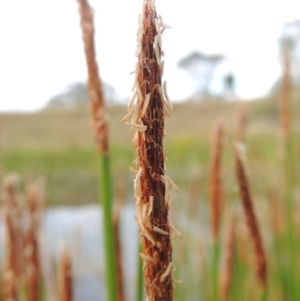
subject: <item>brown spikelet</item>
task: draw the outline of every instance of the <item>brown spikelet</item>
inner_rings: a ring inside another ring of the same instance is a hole
[[[72,301],[73,299],[73,286],[72,269],[71,260],[69,252],[65,244],[62,247],[61,254],[59,272],[59,289],[60,301]]]
[[[119,228],[120,220],[120,203],[118,203],[117,206],[114,211],[113,218],[113,226],[114,232],[115,248],[116,252],[115,253],[116,257],[117,273],[117,295],[118,301],[124,301],[125,299],[124,291],[123,278],[122,257],[122,252],[121,245]]]
[[[219,229],[222,197],[221,178],[221,160],[222,142],[222,138],[223,126],[220,120],[216,125],[213,131],[212,136],[212,158],[210,170],[209,189],[210,202],[211,212],[212,234],[213,240],[217,242],[219,234]]]
[[[234,255],[234,247],[235,241],[234,224],[233,215],[230,209],[227,213],[226,222],[226,226],[224,243],[222,255],[222,266],[220,276],[220,296],[222,301],[228,300],[229,296],[230,287],[232,282],[233,273]]]
[[[39,254],[38,233],[39,233],[41,212],[40,213],[41,205],[41,200],[39,196],[38,192],[35,186],[32,185],[27,187],[27,200],[28,222],[28,227],[27,232],[25,236],[25,249],[24,253],[25,261],[25,269],[27,288],[27,301],[38,301],[40,297],[39,295],[40,289],[40,281],[41,271]]]
[[[6,230],[5,235],[5,253],[2,289],[3,289],[3,297],[5,301],[12,300],[14,301],[19,299],[18,293],[20,286],[22,262],[21,263],[22,246],[23,238],[21,228],[21,213],[19,200],[17,194],[17,189],[18,175],[12,174],[5,178],[4,182],[5,190],[4,200],[5,212],[5,226]]]
[[[254,245],[256,270],[256,274],[258,281],[263,288],[266,288],[267,282],[267,265],[265,253],[261,237],[259,230],[258,223],[254,212],[253,203],[247,179],[245,170],[242,159],[240,145],[236,144],[235,149],[235,163],[236,175],[239,188],[239,192],[243,207],[246,218],[246,222],[251,235],[252,240]]]
[[[94,41],[94,33],[93,12],[87,0],[77,0],[80,6],[79,9],[81,20],[80,24],[82,29],[85,53],[88,72],[88,86],[90,102],[92,114],[92,121],[95,138],[97,146],[99,153],[104,154],[108,152],[108,131],[107,116],[105,105],[101,80],[100,81],[98,70],[98,66],[96,61],[96,57]]]
[[[281,126],[283,138],[285,140],[288,138],[290,130],[290,114],[289,110],[290,102],[291,78],[290,72],[290,58],[288,53],[284,53],[283,56],[283,73],[281,86],[280,105],[280,114]]]
[[[235,140],[238,141],[243,141],[244,139],[245,130],[246,124],[246,114],[247,112],[245,103],[240,102],[238,103],[237,118],[237,123],[235,129],[236,129],[235,134]]]
[[[136,178],[134,182],[137,213],[137,221],[139,225],[142,248],[142,255],[145,287],[148,301],[169,301],[173,299],[172,269],[173,269],[169,219],[170,193],[171,188],[178,189],[172,180],[165,175],[165,160],[163,144],[165,116],[169,116],[172,107],[166,91],[166,83],[162,84],[163,66],[161,44],[161,34],[167,26],[157,16],[153,1],[145,0],[143,4],[143,11],[139,19],[139,28],[137,34],[138,45],[136,55],[138,59],[135,70],[134,95],[128,106],[129,113],[124,119],[133,114],[132,120],[128,124],[132,125],[132,131],[135,131],[134,142],[137,154],[136,165]],[[135,97],[137,100],[136,106],[134,106]]]

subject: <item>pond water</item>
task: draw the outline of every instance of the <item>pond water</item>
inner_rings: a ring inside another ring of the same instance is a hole
[[[91,205],[92,206],[50,208],[45,211],[40,235],[42,264],[45,277],[45,288],[48,301],[57,301],[57,265],[59,260],[62,244],[66,244],[71,254],[72,259],[74,282],[74,301],[102,301],[106,300],[105,275],[104,242],[102,222],[102,211],[99,206]],[[123,261],[124,285],[127,300],[132,300],[134,295],[136,263],[138,244],[137,226],[134,220],[135,210],[134,206],[126,206],[122,208],[120,216],[120,226]],[[0,227],[2,243],[0,249],[1,260],[3,260],[4,251],[3,246],[4,232],[3,219],[1,219]]]

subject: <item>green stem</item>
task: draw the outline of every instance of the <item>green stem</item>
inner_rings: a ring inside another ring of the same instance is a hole
[[[261,296],[260,301],[267,301],[267,289],[264,289],[262,292]]]
[[[219,297],[218,290],[218,278],[219,254],[219,245],[218,241],[216,241],[213,246],[212,273],[212,285],[213,283],[212,292],[212,300],[214,301],[218,301]]]
[[[107,296],[109,301],[117,301],[117,275],[115,251],[114,240],[114,235],[112,217],[112,185],[110,171],[110,162],[108,154],[99,155],[100,162],[99,171],[99,177],[100,200],[103,208],[103,212],[105,252],[106,273],[107,289]]]
[[[286,147],[285,151],[285,165],[286,187],[286,198],[288,215],[287,218],[288,228],[287,243],[288,249],[290,253],[289,260],[289,272],[291,276],[290,278],[289,285],[291,286],[290,291],[294,298],[297,294],[296,273],[296,247],[295,242],[296,244],[295,237],[296,239],[295,232],[294,217],[295,207],[293,197],[294,180],[292,162],[293,164],[292,155],[292,146],[291,135],[287,139],[285,147]]]
[[[142,261],[141,256],[140,258],[139,254],[142,250],[140,242],[138,245],[138,254],[137,271],[137,279],[136,296],[136,301],[143,301],[143,276]]]

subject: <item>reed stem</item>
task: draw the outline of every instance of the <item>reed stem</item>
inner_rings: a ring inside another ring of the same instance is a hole
[[[264,289],[261,294],[261,296],[260,301],[267,301],[267,289]]]
[[[112,219],[112,187],[110,169],[110,159],[108,154],[99,155],[99,186],[100,198],[103,209],[104,233],[105,258],[106,266],[106,270],[107,292],[109,301],[117,301],[117,290],[116,259],[115,254],[114,233]]]
[[[120,222],[121,224],[120,215],[121,203],[121,199],[119,199],[119,201],[115,207],[114,209],[113,216],[114,237],[115,241],[114,240],[115,248],[116,262],[117,278],[117,282],[118,288],[117,287],[118,300],[116,301],[125,301],[124,287],[123,280],[124,279],[123,275],[122,254],[121,240],[120,233]]]
[[[143,301],[143,275],[142,260],[140,256],[138,256],[137,267],[137,275],[136,292],[136,301]],[[139,255],[142,251],[142,247],[140,243],[138,245],[138,253]]]
[[[219,299],[219,287],[218,283],[219,277],[219,262],[220,246],[218,241],[215,241],[213,245],[213,251],[212,270],[212,300],[214,301],[218,301]]]

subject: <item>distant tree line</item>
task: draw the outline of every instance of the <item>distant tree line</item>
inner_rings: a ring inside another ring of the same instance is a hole
[[[87,84],[83,82],[75,82],[66,86],[63,91],[51,97],[48,102],[48,106],[53,107],[73,107],[82,104],[87,103],[89,98]],[[111,104],[117,101],[117,96],[116,92],[114,88],[108,84],[104,83],[103,86],[105,99],[108,104]]]
[[[193,96],[200,99],[205,98],[209,98],[213,93],[211,87],[211,83],[215,75],[217,69],[219,65],[227,59],[224,55],[220,54],[207,54],[197,51],[193,51],[184,57],[178,62],[178,66],[184,70],[188,73],[192,81],[194,89]],[[234,96],[235,78],[233,73],[228,73],[223,75],[223,96],[228,96],[231,98]]]

